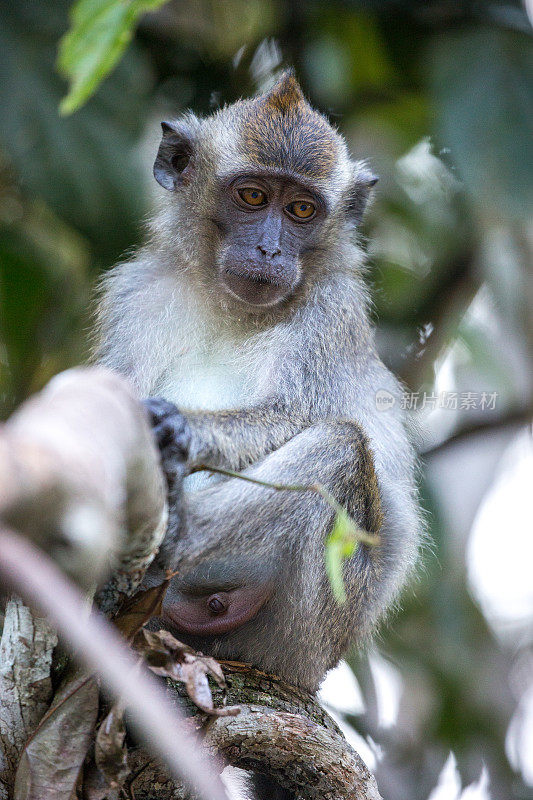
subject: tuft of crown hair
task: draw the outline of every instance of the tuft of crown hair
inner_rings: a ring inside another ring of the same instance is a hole
[[[284,71],[270,90],[268,90],[259,98],[265,106],[283,114],[299,109],[306,105],[306,100],[299,83],[295,76],[293,68]]]

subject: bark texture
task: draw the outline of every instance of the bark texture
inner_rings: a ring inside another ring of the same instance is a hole
[[[54,629],[45,618],[35,615],[19,598],[13,598],[7,603],[2,637],[0,641],[0,800],[7,800],[25,742],[40,721],[47,709],[52,696],[51,667],[53,651],[57,643],[57,636]]]
[[[191,725],[203,734],[203,745],[212,756],[224,764],[269,775],[301,800],[381,800],[375,779],[357,753],[351,748],[336,724],[313,696],[287,684],[276,677],[234,662],[221,662],[228,682],[227,703],[241,706],[241,713],[235,717],[206,718],[198,713],[179,684],[171,684],[170,688],[191,716]],[[128,796],[137,800],[181,800],[189,797],[186,791],[172,782],[165,768],[141,749],[130,752],[130,763],[134,777],[128,784]],[[213,690],[215,702],[219,690]]]

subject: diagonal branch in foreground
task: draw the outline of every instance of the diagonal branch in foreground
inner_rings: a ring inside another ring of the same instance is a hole
[[[185,724],[178,710],[170,706],[163,688],[147,671],[139,669],[137,660],[108,621],[98,612],[87,613],[86,602],[80,592],[57,568],[50,559],[22,537],[3,527],[0,531],[0,575],[5,583],[31,603],[36,605],[53,620],[61,636],[80,660],[99,676],[105,689],[116,698],[120,697],[130,714],[131,723],[141,740],[167,764],[175,779],[184,779],[197,790],[204,800],[225,800],[226,796],[219,778],[198,746],[191,728]]]

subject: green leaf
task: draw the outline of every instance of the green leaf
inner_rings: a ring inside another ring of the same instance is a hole
[[[58,106],[65,87],[55,68],[56,43],[64,27],[56,0],[41,0],[37,3],[11,4],[8,12],[5,4],[0,4],[0,107],[2,111],[1,149],[12,169],[13,179],[26,198],[43,200],[54,215],[87,238],[96,258],[108,264],[139,239],[139,222],[147,212],[147,198],[144,189],[147,173],[138,143],[143,130],[153,89],[153,78],[148,55],[134,41],[114,72],[106,81],[90,104],[68,117],[59,117]],[[44,29],[43,15],[51,30]]]
[[[71,27],[60,42],[58,58],[58,69],[70,82],[70,88],[66,97],[61,101],[60,110],[62,114],[69,114],[81,107],[91,96],[120,59],[131,40],[139,17],[146,12],[155,10],[169,0],[78,0],[71,9]]]
[[[326,542],[326,551],[325,555],[326,565],[326,571],[328,575],[334,596],[339,603],[345,603],[346,597],[342,569],[344,560],[352,556],[358,547],[357,527],[345,511],[338,511],[333,528]]]

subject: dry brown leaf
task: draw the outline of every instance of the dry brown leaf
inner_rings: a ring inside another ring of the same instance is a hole
[[[207,678],[208,670],[208,666],[200,659],[189,656],[181,666],[181,679],[185,684],[186,690],[189,696],[198,707],[208,713],[213,713],[214,709],[212,697]]]
[[[77,669],[65,678],[55,697],[52,705],[27,743],[20,759],[15,779],[14,800],[70,800],[75,790],[77,779],[91,740],[98,712],[98,686],[93,677]]]
[[[113,788],[121,786],[130,773],[127,757],[127,749],[125,745],[126,730],[124,723],[124,708],[121,703],[116,703],[111,709],[98,728],[95,745],[95,761],[98,768],[109,784]]]
[[[125,600],[118,614],[113,620],[116,626],[121,632],[127,640],[131,641],[137,632],[154,616],[160,616],[162,603],[170,582],[170,580],[166,580],[158,586],[142,590],[138,592],[130,598]]]
[[[108,783],[92,761],[89,765],[86,761],[83,771],[83,800],[119,800],[123,796],[119,788],[111,788]]]
[[[167,631],[163,630],[156,631],[152,631],[142,628],[138,632],[134,638],[133,643],[134,648],[148,660],[149,658],[157,660],[158,656],[167,659],[170,657],[177,659],[183,658],[186,653],[195,654],[194,649],[178,640]]]
[[[217,716],[233,716],[239,713],[239,707],[215,707],[208,681],[208,676],[212,677],[220,688],[227,689],[222,669],[216,660],[196,652],[189,646],[176,639],[168,631],[162,630],[156,632],[148,631],[143,628],[136,634],[133,645],[142,654],[149,667],[155,674],[177,681],[183,682],[190,698],[199,708],[209,714]]]

